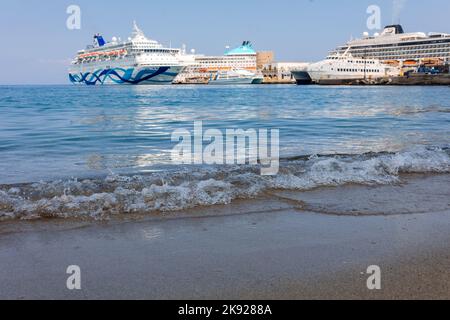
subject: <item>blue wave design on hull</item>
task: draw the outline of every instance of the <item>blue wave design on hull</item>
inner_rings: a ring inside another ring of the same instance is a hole
[[[133,77],[134,69],[124,69],[120,68],[108,69],[101,69],[94,72],[93,73],[89,72],[77,74],[69,74],[69,79],[72,83],[76,84],[83,83],[89,85],[104,84],[108,79],[118,84],[129,84],[136,85],[149,80],[163,74],[174,77],[178,74],[174,73],[166,73],[171,67],[161,67],[157,70],[151,69],[144,69],[138,72],[135,77]],[[152,81],[155,82],[160,82],[158,81]]]

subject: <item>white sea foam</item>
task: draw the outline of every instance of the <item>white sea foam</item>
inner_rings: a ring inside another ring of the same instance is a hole
[[[371,154],[352,156],[314,156],[300,160],[283,161],[278,175],[274,177],[261,176],[258,167],[252,166],[196,167],[181,169],[177,171],[146,175],[126,176],[112,175],[102,179],[91,179],[45,182],[16,186],[0,186],[0,220],[19,218],[24,219],[49,218],[56,217],[61,218],[84,217],[102,219],[121,214],[161,212],[168,214],[173,211],[197,207],[231,203],[235,199],[251,198],[271,189],[306,190],[326,186],[338,186],[351,183],[370,185],[387,184],[398,182],[402,173],[450,173],[450,161],[449,150],[422,147],[394,154]]]

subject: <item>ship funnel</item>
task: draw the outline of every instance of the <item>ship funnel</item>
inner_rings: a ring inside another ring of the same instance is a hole
[[[103,37],[103,36],[99,35],[101,34],[96,34],[94,37],[94,42],[100,47],[104,46],[106,43],[106,42]]]

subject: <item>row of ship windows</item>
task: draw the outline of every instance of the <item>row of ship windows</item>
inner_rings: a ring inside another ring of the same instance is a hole
[[[445,44],[425,45],[418,45],[402,46],[382,47],[375,47],[368,48],[354,47],[355,50],[395,50],[407,48],[419,48],[424,49],[443,48],[448,48],[450,47],[450,43],[443,43]],[[346,50],[345,48],[341,50]]]
[[[375,61],[357,61],[349,60],[346,62],[350,63],[354,63],[365,64],[363,63],[368,64],[375,64]]]
[[[381,71],[377,69],[365,69],[367,70],[361,69],[344,69],[338,68],[337,71],[340,72],[371,72],[375,73],[375,72],[377,73]],[[334,70],[333,67],[332,70]]]
[[[398,48],[392,49],[371,49],[367,50],[357,49],[352,49],[351,52],[354,53],[368,54],[369,53],[380,53],[393,52],[398,53],[409,52],[413,51],[414,52],[446,52],[444,53],[450,52],[450,46],[443,48],[434,48],[430,49],[413,47]],[[346,51],[344,50],[339,50],[340,53],[344,53]]]
[[[173,51],[167,50],[151,49],[142,49],[140,50],[131,50],[134,52],[147,52],[145,53],[154,52],[166,53],[170,53]]]
[[[421,53],[439,53],[446,54],[450,53],[450,50],[445,51],[435,49],[437,50],[416,50],[388,51],[366,51],[368,52],[360,51],[352,51],[353,54],[399,54],[416,53],[420,54]]]
[[[220,60],[204,59],[198,59],[199,62],[210,63],[223,63],[224,60]],[[246,61],[256,63],[256,59],[237,58],[236,58],[233,58],[232,60],[235,61]],[[227,59],[226,62],[230,61],[231,59]]]
[[[355,46],[355,48],[362,49],[382,48],[399,47],[415,46],[428,47],[439,45],[444,45],[450,43],[450,39],[447,38],[447,39],[435,41],[431,42],[423,41],[411,43],[406,43],[382,44],[378,45],[360,46]],[[345,47],[341,47],[338,49],[347,50],[348,48],[346,45]]]
[[[351,50],[352,53],[356,52],[360,53],[364,53],[383,52],[404,52],[408,51],[427,52],[450,52],[450,48],[438,49],[428,49],[410,48],[403,48],[405,49],[387,50],[377,50],[379,49],[373,50],[355,50],[357,49]],[[346,51],[338,51],[342,53]]]
[[[130,55],[131,54],[124,56],[119,56],[107,58],[99,58],[101,59],[95,58],[85,58],[84,60],[105,60],[114,60],[128,58],[134,58],[138,56],[132,54]],[[171,59],[174,57],[170,55],[153,55],[151,56],[150,57],[150,59],[157,58],[157,60],[166,59],[166,60]],[[145,57],[148,58],[149,58],[149,57]]]
[[[213,61],[209,62],[201,61],[199,63],[203,65],[219,65],[230,64],[230,62]],[[253,65],[257,63],[255,62],[245,62],[237,61],[233,63],[238,63],[242,64]]]
[[[84,60],[79,60],[82,61],[86,62],[97,61],[104,61],[119,60],[129,58],[134,58],[139,55],[129,54],[125,56],[122,56],[114,57],[107,59],[88,58],[87,58]],[[161,57],[166,57],[166,60],[168,60],[173,57],[170,55],[162,54],[159,54],[155,55],[151,55],[154,57],[158,57],[158,60],[162,60],[163,58]]]
[[[125,58],[120,57],[119,58],[105,59],[90,59],[79,61],[76,62],[76,64],[88,63],[95,62],[106,62],[111,61],[122,60]],[[171,61],[172,59],[167,58],[165,59],[157,59],[157,61]]]
[[[365,64],[363,63],[368,64],[375,64],[375,62],[373,61],[363,61],[359,60],[355,61],[351,60],[347,60],[347,63],[354,63]],[[336,57],[331,57],[327,59],[332,60],[337,60],[341,58]]]
[[[367,59],[374,58],[378,58],[383,57],[381,58],[392,57],[399,57],[399,59],[407,59],[411,57],[425,58],[430,57],[450,57],[450,52],[442,53],[425,53],[427,52],[419,53],[410,52],[406,53],[373,53],[375,52],[369,53],[358,53],[354,52],[353,55],[363,57]]]
[[[444,54],[425,54],[427,53],[419,54],[415,54],[411,53],[409,54],[400,54],[402,55],[396,54],[370,54],[365,57],[368,58],[382,58],[397,57],[400,59],[417,58],[439,57],[450,57],[450,53]]]

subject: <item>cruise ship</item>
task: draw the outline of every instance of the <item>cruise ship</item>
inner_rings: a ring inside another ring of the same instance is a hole
[[[86,49],[79,51],[72,63],[69,72],[69,78],[72,83],[77,84],[94,85],[115,84],[146,85],[171,84],[174,79],[185,67],[180,59],[182,50],[178,49],[167,48],[156,41],[147,38],[134,21],[133,33],[129,39],[123,43],[118,39],[113,37],[112,42],[107,43],[102,36],[98,34],[94,36],[94,45],[90,45]]]
[[[242,69],[242,70],[255,71],[257,70],[257,54],[252,45],[250,41],[244,41],[241,46],[233,49],[228,49],[223,56],[196,56],[196,62],[199,69],[203,72],[215,72],[223,70]]]
[[[411,63],[419,63],[433,61],[437,64],[447,64],[450,60],[450,34],[442,33],[432,33],[426,34],[422,32],[406,33],[401,25],[391,25],[384,28],[383,33],[370,36],[367,32],[362,39],[352,40],[345,45],[337,47],[331,54],[337,53],[341,54],[349,50],[353,57],[372,59],[377,59],[382,61],[394,63],[398,62],[401,65]]]
[[[259,76],[257,73],[257,53],[254,49],[250,41],[244,41],[241,45],[233,49],[227,48],[227,49],[223,56],[192,55],[190,60],[192,60],[179,76],[178,75],[176,82],[183,83],[189,82],[189,79],[208,79],[208,81],[215,78],[220,72],[226,73],[229,72],[233,73],[233,70],[242,70],[250,72],[254,74],[258,77],[253,83],[259,83]]]
[[[351,48],[349,48],[343,54],[335,53],[327,57],[325,60],[309,65],[306,70],[313,83],[329,85],[332,84],[350,84],[358,81],[362,83],[369,83],[383,79],[388,79],[391,77],[399,76],[401,68],[383,63],[379,60],[375,59],[367,59],[355,57],[350,53]]]

